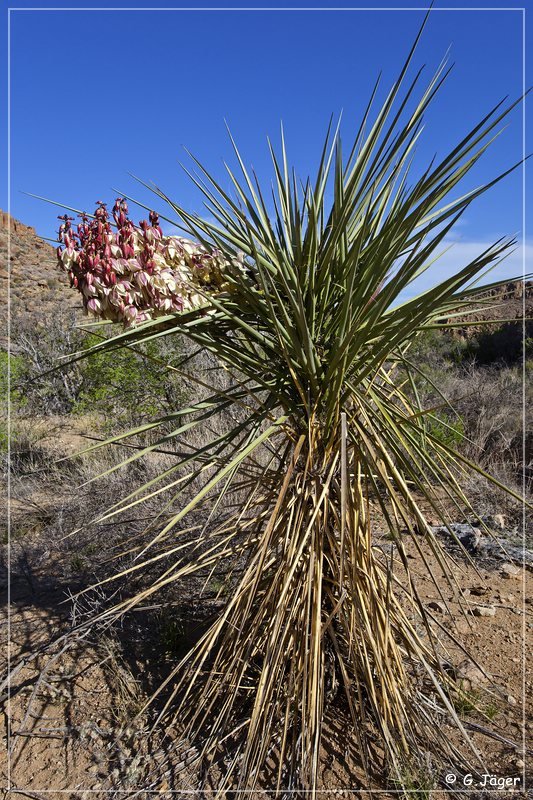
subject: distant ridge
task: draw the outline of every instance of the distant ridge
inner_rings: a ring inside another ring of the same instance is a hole
[[[455,334],[464,338],[470,338],[481,333],[495,333],[501,327],[497,324],[482,324],[488,320],[502,320],[502,327],[514,327],[521,330],[524,316],[528,318],[533,317],[533,281],[511,281],[495,289],[492,289],[478,299],[482,301],[490,300],[490,304],[483,308],[480,301],[480,310],[453,321],[455,322],[463,320],[471,324],[462,328],[455,329]],[[531,322],[526,321],[526,335],[530,335]]]

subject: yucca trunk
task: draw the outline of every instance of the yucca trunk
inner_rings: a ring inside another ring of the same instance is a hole
[[[362,766],[370,785],[374,777],[401,782],[406,769],[423,749],[466,768],[468,760],[456,750],[434,722],[420,670],[434,681],[433,690],[443,698],[453,683],[442,667],[430,634],[425,644],[417,631],[417,622],[428,623],[423,608],[393,567],[391,559],[373,543],[369,485],[365,460],[349,442],[350,416],[343,411],[325,443],[322,425],[310,424],[305,434],[289,429],[285,457],[276,465],[280,486],[268,488],[271,499],[259,521],[246,531],[247,564],[222,614],[170,678],[176,685],[161,714],[167,726],[197,745],[200,771],[215,781],[221,797],[230,788],[250,791],[258,785],[278,790],[314,790],[321,784],[322,733],[326,709],[336,709],[357,741]]]

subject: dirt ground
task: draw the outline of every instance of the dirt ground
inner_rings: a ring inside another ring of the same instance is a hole
[[[66,636],[73,626],[111,603],[109,595],[94,589],[82,600],[73,601],[72,595],[92,581],[73,577],[68,564],[79,551],[66,549],[61,539],[48,537],[46,520],[58,513],[52,495],[25,493],[15,488],[11,516],[22,519],[22,536],[16,528],[11,563],[4,562],[0,635],[2,653],[8,652],[12,671],[11,684],[0,686],[2,735],[5,741],[10,721],[9,747],[0,754],[1,784],[10,783],[13,796],[40,798],[147,798],[154,796],[210,797],[195,790],[195,774],[187,770],[192,753],[157,730],[149,735],[149,719],[143,708],[146,699],[185,651],[209,601],[202,599],[189,587],[190,600],[162,609],[155,604],[138,610],[120,623],[89,628],[83,635]],[[510,557],[479,551],[473,554],[471,563],[449,537],[441,537],[457,583],[449,588],[437,563],[422,539],[419,543],[444,595],[440,597],[413,542],[406,540],[406,548],[420,596],[434,619],[434,626],[454,633],[486,675],[454,644],[443,654],[456,668],[466,695],[457,709],[486,767],[486,787],[474,781],[465,792],[473,800],[526,795],[533,729],[531,717],[532,667],[526,656],[533,620],[531,559],[525,570]],[[339,795],[371,798],[355,756],[355,739],[339,708],[325,722],[321,797]],[[71,453],[84,444],[82,423],[77,430],[70,424],[67,431],[50,426],[48,439],[63,453]],[[412,800],[440,800],[447,795],[419,775],[412,777]],[[516,559],[520,530],[500,530]],[[377,516],[375,544],[388,556],[394,545],[380,533]],[[24,514],[22,506],[38,510],[42,525]],[[377,785],[382,800],[401,796]],[[464,746],[457,731],[450,727],[449,734],[459,748]],[[7,574],[10,565],[10,615],[7,611]],[[498,526],[505,527],[505,519],[497,519]]]
[[[11,722],[9,770],[11,785],[21,796],[89,798],[102,797],[149,797],[153,791],[164,797],[171,789],[191,792],[185,796],[200,796],[193,790],[192,777],[179,770],[188,754],[172,750],[157,733],[148,738],[146,716],[139,715],[153,666],[147,653],[130,648],[131,629],[101,628],[70,642],[59,637],[72,623],[72,604],[66,601],[65,587],[49,577],[53,566],[43,562],[39,571],[12,574],[10,624],[3,606],[2,645],[9,641],[11,665],[17,667],[11,681],[11,700],[4,705],[3,735],[9,718]],[[474,567],[452,549],[449,556],[456,560],[457,589],[443,591],[448,610],[427,575],[413,545],[407,547],[421,595],[437,622],[455,633],[489,676],[485,677],[454,647],[449,656],[458,667],[469,699],[459,708],[473,742],[480,751],[487,766],[487,786],[471,785],[466,796],[474,798],[508,796],[498,782],[507,779],[507,786],[522,796],[533,724],[526,712],[531,708],[531,663],[526,660],[526,640],[533,626],[533,606],[530,600],[531,573],[497,559],[477,558]],[[350,763],[349,746],[342,724],[337,720],[328,724],[331,747],[325,758],[322,778],[323,796],[339,794],[351,787],[360,798],[366,796],[357,767]],[[414,785],[413,797],[443,798],[446,793]],[[51,654],[39,654],[39,649],[52,639],[59,639]],[[8,766],[4,755],[1,765],[3,782],[7,780]],[[460,613],[460,600],[466,608],[466,618]],[[141,636],[145,619],[136,624]],[[490,729],[492,736],[484,735],[480,729]],[[75,606],[78,616],[86,612]],[[393,797],[388,791],[380,797]]]

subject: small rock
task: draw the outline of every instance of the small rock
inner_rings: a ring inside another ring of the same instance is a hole
[[[517,705],[517,701],[516,700],[512,695],[508,695],[506,699],[507,699],[507,703],[512,706],[516,706]]]
[[[494,617],[496,613],[496,610],[494,606],[476,606],[471,609],[471,614],[478,617]]]
[[[442,525],[432,527],[432,533],[448,537],[450,537],[450,529],[456,538],[465,549],[471,552],[477,552],[482,535],[479,530],[470,524],[464,523],[451,523],[448,528]]]
[[[523,769],[525,765],[524,761],[521,759],[517,759],[515,763],[516,768],[519,769]]]
[[[482,535],[478,528],[468,524],[455,523],[450,526],[458,538],[462,546],[469,552],[474,553],[478,551],[480,542],[482,538]]]
[[[441,613],[445,613],[446,609],[444,605],[440,602],[436,601],[432,601],[428,604],[428,608],[437,612]]]
[[[456,674],[457,678],[463,681],[463,688],[467,691],[471,690],[487,682],[487,678],[484,673],[469,660],[465,660],[459,664],[456,670]]]
[[[470,587],[468,591],[470,595],[477,596],[481,596],[487,593],[488,591],[488,587],[484,586],[473,586],[475,587]]]
[[[468,620],[462,617],[457,620],[455,627],[459,634],[467,634],[472,633],[472,625],[468,621]]]
[[[504,514],[494,514],[491,520],[493,527],[500,530],[504,530],[506,526],[506,520]]]
[[[521,569],[512,564],[508,563],[504,563],[500,568],[500,573],[503,578],[507,579],[522,580],[523,574]]]

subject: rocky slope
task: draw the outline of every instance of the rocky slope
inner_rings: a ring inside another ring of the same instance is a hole
[[[68,280],[58,267],[54,247],[36,234],[35,229],[22,223],[0,210],[0,312],[2,319],[6,318],[8,298],[8,274],[10,270],[11,308],[13,316],[24,315],[30,324],[43,324],[49,313],[53,313],[59,306],[82,307],[76,294],[68,287]],[[6,332],[4,327],[1,331],[0,346],[6,347]]]
[[[489,364],[497,362],[504,362],[509,364],[521,362],[523,352],[529,360],[532,355],[533,331],[533,281],[515,281],[503,285],[486,293],[482,298],[477,311],[458,319],[469,324],[452,330],[453,338],[462,340],[465,347],[465,354],[475,358],[479,364]],[[486,320],[497,321],[487,324]]]
[[[526,318],[533,315],[533,281],[512,281],[488,292],[481,297],[480,310],[464,318],[470,322],[478,322],[479,325],[466,326],[458,329],[459,334],[465,337],[470,337],[477,334],[482,330],[487,330],[491,327],[483,324],[483,320],[500,320],[504,321],[511,320],[521,321],[525,313]]]

